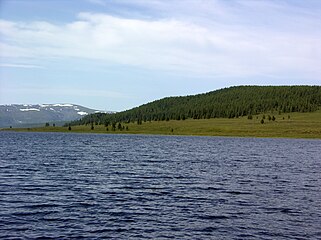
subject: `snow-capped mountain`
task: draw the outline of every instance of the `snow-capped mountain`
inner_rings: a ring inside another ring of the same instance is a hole
[[[102,112],[96,110],[73,104],[47,104],[31,105],[23,104],[25,105],[17,104],[13,104],[11,105],[0,105],[0,127],[7,127],[12,126],[14,127],[25,126],[29,124],[43,124],[47,122],[57,124],[68,121],[76,120],[88,114],[99,112]]]

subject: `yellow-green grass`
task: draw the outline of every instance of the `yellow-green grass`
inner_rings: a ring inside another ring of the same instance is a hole
[[[246,117],[235,118],[231,119],[222,118],[194,120],[194,119],[162,121],[143,122],[140,126],[136,123],[122,123],[122,126],[128,127],[128,130],[120,130],[112,131],[111,126],[108,126],[108,132],[106,127],[102,125],[94,125],[94,130],[91,130],[91,125],[71,126],[71,130],[69,131],[67,127],[47,127],[23,129],[11,129],[15,131],[59,132],[77,132],[79,133],[88,132],[92,133],[121,134],[150,134],[173,135],[187,135],[210,136],[225,136],[248,137],[260,137],[283,138],[317,138],[321,139],[321,110],[316,112],[308,113],[274,114],[270,113],[265,114],[266,118],[263,125],[261,122],[263,115],[254,115],[252,120],[250,120]],[[276,121],[268,121],[268,115],[275,116]]]

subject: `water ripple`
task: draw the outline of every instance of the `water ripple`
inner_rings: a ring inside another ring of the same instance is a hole
[[[321,213],[321,161],[321,140],[299,140],[201,137],[182,137],[119,135],[73,134],[51,133],[24,133],[0,132],[0,239],[98,239],[102,238],[121,239],[320,239]]]

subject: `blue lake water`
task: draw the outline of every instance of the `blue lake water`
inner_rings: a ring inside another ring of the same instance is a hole
[[[0,132],[0,239],[18,239],[50,238],[59,239],[81,238],[94,239],[106,238],[117,239],[321,239],[321,140],[312,140],[196,137],[76,134],[64,133],[26,133]]]

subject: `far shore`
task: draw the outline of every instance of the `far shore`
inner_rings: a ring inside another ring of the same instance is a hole
[[[321,139],[321,110],[311,113],[295,113],[280,115],[276,115],[274,121],[266,119],[263,124],[261,123],[262,115],[253,116],[251,120],[244,117],[228,119],[224,118],[205,119],[193,120],[195,119],[143,122],[140,126],[136,123],[122,123],[114,129],[110,126],[98,125],[93,125],[93,130],[91,125],[70,126],[72,128],[55,126],[24,128],[7,128],[1,130],[23,132],[60,132],[83,133],[125,134],[138,134],[169,135],[202,136],[217,136],[240,137],[285,138]]]

